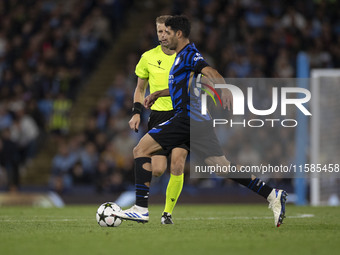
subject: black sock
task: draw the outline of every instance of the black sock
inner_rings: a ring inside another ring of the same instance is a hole
[[[257,178],[253,179],[249,178],[232,178],[230,179],[246,187],[262,196],[262,197],[267,198],[273,189],[273,188],[266,184],[261,179]],[[235,164],[231,164],[231,166],[236,166]]]
[[[261,179],[257,178],[254,179],[254,180],[250,178],[232,178],[230,179],[246,187],[262,196],[262,197],[267,198],[273,189],[273,188],[266,184]]]
[[[139,206],[148,208],[149,187],[144,184],[148,182],[150,183],[152,178],[152,172],[148,171],[143,168],[143,164],[147,163],[151,163],[151,158],[147,157],[141,157],[135,159],[135,179],[136,199],[136,205]]]

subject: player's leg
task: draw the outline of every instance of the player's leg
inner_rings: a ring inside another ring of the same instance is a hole
[[[175,117],[160,125],[159,125],[149,131],[140,141],[133,151],[135,160],[135,172],[136,194],[136,205],[129,209],[121,212],[116,212],[116,215],[124,219],[142,222],[147,222],[149,218],[148,209],[149,188],[152,176],[151,167],[151,155],[156,152],[162,149],[171,149],[178,146],[183,143],[187,144],[189,142],[190,132],[190,122],[186,119],[180,117],[176,118]]]
[[[240,166],[232,163],[227,160],[216,136],[215,132],[211,129],[212,125],[209,121],[203,122],[191,123],[191,130],[193,130],[190,141],[190,146],[193,152],[202,158],[205,158],[205,162],[207,165],[216,166],[216,165],[229,167],[230,166],[235,167],[240,172],[241,168]],[[275,225],[280,226],[283,220],[285,213],[285,205],[287,193],[282,190],[274,189],[261,180],[252,175],[250,175],[243,178],[231,178],[234,181],[248,188],[267,199],[269,206],[272,210],[274,214]],[[230,178],[230,176],[220,173],[220,175]]]
[[[282,223],[285,216],[285,204],[287,195],[286,191],[272,188],[259,178],[253,175],[248,178],[230,178],[234,181],[244,186],[263,197],[266,198],[269,203],[269,208],[271,208],[274,214],[274,221],[276,226],[279,227]],[[229,166],[235,167],[239,171],[241,170],[241,166],[231,163],[223,156],[217,156],[213,157],[208,157],[205,161],[208,165],[212,165]],[[227,177],[224,173],[220,173],[221,176],[225,176]]]
[[[148,208],[149,188],[152,177],[151,160],[151,155],[155,152],[161,150],[162,148],[149,134],[145,134],[133,151],[135,162],[135,178],[136,200],[136,204],[129,209],[120,212],[116,212],[116,215],[124,219],[137,221],[140,222],[148,222],[149,218]]]
[[[148,200],[149,188],[152,177],[151,158],[151,154],[162,149],[162,147],[147,133],[140,141],[134,149],[133,151],[135,162],[135,173],[136,195],[136,205],[146,208],[148,207]]]
[[[159,177],[160,176],[166,171],[167,167],[167,157],[170,153],[167,151],[162,150],[152,155],[151,163],[152,167],[152,172],[153,176]],[[148,131],[149,131],[156,126],[168,120],[172,117],[174,112],[172,111],[151,111],[151,112],[148,123]]]
[[[159,177],[166,171],[167,167],[167,157],[164,155],[154,155],[153,157],[152,155],[151,161],[152,175],[158,177]]]
[[[248,177],[250,178],[230,178],[234,181],[246,187],[262,196],[262,197],[267,198],[273,189],[258,178],[257,178],[253,175],[252,175]],[[206,164],[210,165],[214,165],[227,166],[227,167],[232,166],[236,167],[237,170],[240,171],[240,166],[229,162],[226,158],[225,156],[217,156],[213,157],[209,157],[205,160]],[[228,174],[224,173],[217,173],[217,175],[228,177]]]
[[[172,212],[176,204],[183,187],[184,177],[184,170],[186,159],[188,152],[185,148],[174,148],[171,153],[170,175],[170,179],[167,187],[166,194],[166,199],[165,208],[162,215],[161,220],[161,224],[173,224],[172,217]]]

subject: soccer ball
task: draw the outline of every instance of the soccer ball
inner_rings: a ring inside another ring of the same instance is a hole
[[[110,202],[106,202],[99,206],[99,207],[96,214],[96,219],[99,225],[103,227],[118,227],[121,223],[122,222],[121,218],[118,217],[114,215],[114,212],[117,211],[121,211],[121,209],[117,204]]]

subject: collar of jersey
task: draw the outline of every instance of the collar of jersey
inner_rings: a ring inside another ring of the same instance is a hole
[[[177,54],[178,55],[190,45],[194,45],[193,44],[189,42],[189,43],[182,48]]]

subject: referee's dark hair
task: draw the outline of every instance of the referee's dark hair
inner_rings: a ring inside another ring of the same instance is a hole
[[[174,29],[175,33],[180,30],[181,31],[182,31],[184,37],[187,38],[188,38],[190,34],[191,26],[190,22],[186,16],[182,15],[178,15],[168,18],[165,22],[165,26],[170,26],[173,31]]]

